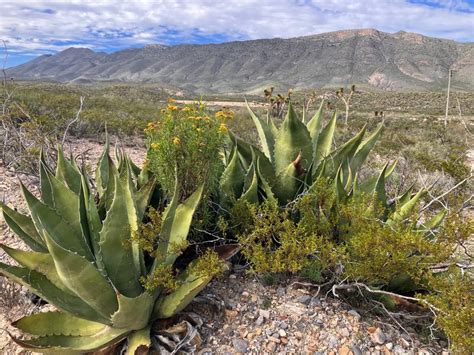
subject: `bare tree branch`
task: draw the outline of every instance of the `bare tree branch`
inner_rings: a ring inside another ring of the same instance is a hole
[[[67,135],[67,133],[72,124],[73,124],[78,121],[83,108],[84,98],[82,95],[80,98],[80,106],[78,110],[74,119],[69,122],[64,132],[61,144],[61,147],[64,147],[64,143]]]

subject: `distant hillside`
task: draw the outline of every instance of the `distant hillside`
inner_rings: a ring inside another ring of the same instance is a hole
[[[137,49],[128,49],[109,54],[97,53],[85,48],[70,48],[54,55],[44,55],[24,64],[8,69],[8,75],[16,79],[41,80],[81,83],[108,82],[145,82],[164,86],[169,85],[195,92],[219,93],[250,92],[268,86],[302,88],[347,85],[351,84],[366,85],[386,90],[423,89],[438,89],[446,87],[448,68],[455,70],[452,83],[455,88],[474,91],[474,43],[459,43],[454,41],[427,37],[415,33],[399,32],[392,34],[370,29],[341,31],[288,39],[269,39],[202,45],[178,45],[174,46],[150,45]]]

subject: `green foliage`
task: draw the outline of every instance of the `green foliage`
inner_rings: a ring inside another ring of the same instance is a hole
[[[203,104],[197,103],[180,107],[174,104],[174,100],[170,99],[167,107],[157,121],[149,124],[145,131],[148,138],[148,146],[147,161],[148,167],[156,176],[166,192],[172,192],[176,179],[180,181],[180,192],[183,197],[189,196],[195,188],[201,184],[205,184],[205,196],[214,186],[218,170],[221,166],[220,149],[222,145],[224,135],[227,131],[225,122],[232,113],[220,111],[213,116],[208,115]]]
[[[332,144],[335,136],[336,124],[336,114],[323,126],[323,103],[313,117],[306,124],[298,118],[291,102],[289,102],[287,115],[281,126],[277,129],[271,117],[264,119],[260,118],[248,107],[249,112],[257,129],[262,150],[237,138],[230,133],[228,143],[232,148],[220,181],[221,192],[220,201],[224,206],[232,205],[237,199],[246,199],[251,202],[257,202],[266,199],[275,199],[283,205],[294,200],[297,196],[302,194],[321,178],[327,178],[335,180],[336,175],[341,168],[341,183],[350,187],[356,175],[374,146],[381,132],[382,126],[378,127],[372,134],[364,140],[366,130],[365,126],[353,137],[336,149],[332,149]]]
[[[275,202],[267,201],[258,207],[252,215],[253,219],[252,227],[246,233],[239,235],[239,242],[242,246],[242,252],[252,263],[253,270],[260,273],[267,273],[296,272],[308,266],[310,262],[310,256],[314,253],[318,251],[318,248],[323,242],[322,238],[302,227],[302,225],[294,222],[289,218],[287,211],[279,209]]]
[[[27,334],[42,336],[28,340],[13,339],[27,349],[37,351],[61,350],[67,352],[87,352],[102,348],[126,338],[137,340],[136,331],[148,342],[150,338],[150,325],[158,318],[171,316],[185,307],[193,298],[214,276],[223,271],[225,264],[217,253],[210,251],[193,261],[182,271],[176,269],[173,264],[186,242],[192,218],[202,195],[202,186],[180,204],[178,183],[172,200],[164,211],[155,209],[163,202],[153,202],[156,208],[148,208],[152,197],[159,195],[160,188],[145,170],[140,170],[120,151],[117,157],[118,167],[110,159],[107,145],[96,171],[99,200],[96,200],[90,189],[88,176],[78,168],[75,161],[66,160],[59,149],[56,173],[41,159],[41,199],[38,199],[22,186],[24,196],[30,211],[30,216],[23,215],[2,204],[2,212],[8,225],[33,251],[23,251],[1,246],[20,266],[0,265],[0,273],[25,286],[61,311],[45,314],[49,321],[39,324],[36,315],[25,317],[15,324]]]
[[[451,269],[443,274],[429,277],[428,283],[432,292],[428,294],[422,294],[417,296],[424,299],[437,308],[437,312],[436,323],[445,333],[453,343],[452,347],[453,353],[466,354],[474,352],[474,331],[473,327],[474,313],[474,280],[470,274],[462,275],[460,271],[455,269]]]

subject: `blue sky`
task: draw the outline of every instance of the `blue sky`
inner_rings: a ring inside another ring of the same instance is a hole
[[[154,43],[173,45],[185,43],[218,43],[237,40],[280,37],[286,38],[354,28],[373,28],[388,32],[406,31],[467,42],[474,42],[474,0],[252,0],[160,0],[148,1],[72,0],[68,1],[48,0],[0,0],[0,39],[5,42],[8,50],[7,67],[23,63],[43,54],[53,54],[72,46],[107,52]],[[1,51],[0,58],[4,61],[6,51]]]

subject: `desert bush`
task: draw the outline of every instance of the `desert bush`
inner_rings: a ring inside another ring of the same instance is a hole
[[[473,236],[473,221],[454,213],[447,216],[442,225],[438,225],[442,214],[427,213],[422,222],[415,208],[402,220],[394,221],[394,212],[381,221],[379,212],[385,209],[374,207],[374,199],[361,197],[342,204],[333,205],[337,198],[331,185],[320,184],[318,192],[308,193],[289,207],[279,208],[274,201],[248,207],[247,214],[253,217],[247,219],[252,221],[238,237],[244,256],[251,262],[253,272],[266,273],[293,273],[329,288],[343,284],[365,284],[371,289],[390,293],[391,297],[368,293],[366,300],[374,300],[376,308],[382,301],[384,312],[395,311],[400,297],[406,295],[433,310],[435,323],[452,341],[455,349],[472,350],[472,342],[465,332],[473,321],[472,304],[472,275],[460,276],[458,268],[454,275],[445,272],[439,273],[438,269],[461,262],[463,258],[455,253],[457,248]]]
[[[40,163],[41,199],[37,198],[22,185],[23,194],[31,216],[24,215],[1,203],[1,208],[7,224],[33,251],[18,250],[2,245],[2,249],[21,266],[14,266],[0,263],[0,273],[21,284],[56,307],[59,311],[34,314],[20,319],[13,324],[30,338],[13,338],[20,346],[33,351],[88,352],[117,345],[115,351],[122,352],[126,348],[128,353],[152,349],[162,351],[176,340],[177,334],[169,335],[172,339],[160,344],[160,338],[153,339],[152,325],[181,311],[208,282],[225,268],[223,258],[211,249],[177,270],[173,264],[186,246],[186,241],[192,218],[202,194],[202,186],[180,204],[178,181],[172,199],[165,210],[156,211],[163,206],[156,181],[146,170],[140,170],[123,154],[118,155],[118,167],[111,161],[107,146],[99,162],[96,173],[98,201],[90,190],[89,179],[77,166],[74,160],[66,160],[61,150],[58,151],[57,171],[53,173],[43,159]],[[186,334],[183,345],[188,346],[194,335]],[[193,325],[186,323],[188,334]],[[149,209],[150,204],[156,209]]]
[[[472,325],[474,317],[474,280],[472,274],[464,274],[458,269],[452,267],[441,275],[429,275],[427,283],[431,292],[426,294],[419,294],[418,297],[427,301],[437,309],[436,323],[445,333],[452,342],[452,349],[454,353],[465,354],[474,352],[474,334]]]
[[[170,193],[173,189],[176,180],[180,181],[181,196],[187,197],[200,185],[204,184],[205,193],[206,197],[208,192],[213,189],[221,163],[220,150],[223,144],[223,139],[227,132],[226,120],[234,116],[230,110],[220,111],[210,116],[202,103],[197,103],[180,107],[171,99],[166,109],[162,110],[162,115],[158,121],[149,124],[146,129],[148,144],[147,163],[148,167],[157,177],[165,191]]]

